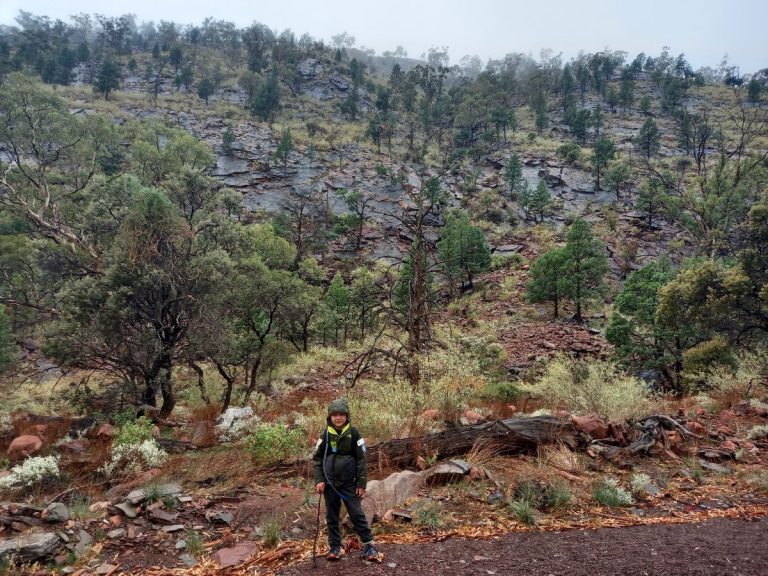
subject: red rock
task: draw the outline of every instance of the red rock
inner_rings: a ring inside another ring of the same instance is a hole
[[[743,445],[744,449],[749,450],[751,450],[756,447],[755,446],[754,443],[750,442],[745,442]]]
[[[586,416],[571,416],[571,420],[578,431],[591,435],[595,439],[604,439],[608,437],[609,429],[607,425],[594,415],[588,415]]]
[[[728,440],[721,443],[721,448],[725,450],[732,451],[736,451],[738,447],[737,446],[734,442]]]
[[[105,422],[99,428],[97,432],[97,437],[103,440],[109,440],[115,435],[116,431],[115,427],[110,424]]]
[[[511,405],[507,405],[507,409],[508,409],[510,413],[515,413],[519,410],[518,409],[515,404],[509,404]]]
[[[116,528],[120,526],[122,522],[122,518],[119,514],[117,515],[111,516],[109,517],[109,521],[110,525]]]
[[[699,407],[698,407],[695,412],[697,416],[703,416],[707,413],[706,412],[703,408]]]
[[[694,434],[701,435],[706,433],[706,427],[700,423],[695,420],[688,422],[686,426],[688,430]]]
[[[724,410],[719,414],[719,419],[723,420],[724,421],[730,421],[734,419],[735,415],[733,411],[729,410]]]
[[[724,435],[729,436],[733,435],[733,432],[729,426],[725,425],[718,425],[716,428],[717,433]]]
[[[14,439],[8,447],[7,454],[10,460],[16,460],[28,457],[38,452],[42,448],[43,443],[42,439],[34,435],[23,435]]]
[[[419,417],[423,420],[438,420],[440,415],[439,411],[435,409],[428,409],[423,412]]]
[[[466,410],[464,413],[464,417],[466,418],[470,425],[476,424],[483,421],[485,419],[482,415],[475,411],[471,410]]]
[[[37,424],[33,426],[33,429],[36,435],[40,437],[45,437],[46,434],[48,430],[47,429],[47,425],[43,424]]]
[[[475,467],[471,467],[468,477],[470,481],[482,480],[486,478],[486,472],[481,468]]]
[[[212,554],[210,558],[222,568],[236,565],[244,561],[255,552],[257,547],[256,542],[250,541],[243,541],[230,548],[223,548]]]
[[[416,465],[419,470],[426,470],[427,468],[427,464],[426,460],[423,456],[419,455],[416,460]]]
[[[135,539],[136,537],[136,527],[133,525],[129,525],[127,528],[127,538],[130,539]]]
[[[571,417],[571,413],[568,410],[558,409],[553,412],[554,417],[566,419]]]
[[[675,430],[667,432],[667,438],[670,446],[674,447],[680,444],[682,440],[679,432]]]

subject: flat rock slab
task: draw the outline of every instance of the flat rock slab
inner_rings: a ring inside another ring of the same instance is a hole
[[[448,462],[437,466],[426,471],[425,474],[425,481],[427,485],[434,486],[438,486],[462,480],[465,474],[465,469],[462,467],[452,462]]]
[[[127,502],[119,503],[114,506],[123,513],[127,517],[132,519],[138,517],[138,512],[134,506]]]
[[[257,550],[257,543],[253,541],[244,541],[231,548],[224,548],[219,550],[212,555],[211,559],[215,562],[222,568],[236,565],[242,562],[251,556]]]

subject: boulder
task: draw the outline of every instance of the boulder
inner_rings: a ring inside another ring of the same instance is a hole
[[[417,495],[423,482],[423,473],[406,470],[392,474],[383,480],[375,480],[368,482],[366,497],[361,503],[369,523],[384,516],[387,510],[395,508],[411,498]]]
[[[484,421],[485,418],[479,413],[475,411],[471,410],[466,410],[464,413],[464,419],[470,424],[468,425],[473,425],[478,423]]]
[[[419,417],[421,420],[428,421],[434,421],[438,420],[440,416],[440,412],[435,409],[428,409],[421,413]]]
[[[52,503],[42,512],[42,519],[49,523],[57,523],[66,522],[70,517],[68,507],[62,503]]]
[[[0,561],[3,561],[15,558],[17,562],[31,562],[50,558],[56,553],[60,546],[60,539],[53,533],[38,533],[34,534],[30,534],[4,540],[0,540]]]
[[[40,437],[33,435],[22,435],[14,439],[9,446],[7,452],[8,458],[11,460],[18,460],[26,458],[38,452],[43,447],[43,442]]]

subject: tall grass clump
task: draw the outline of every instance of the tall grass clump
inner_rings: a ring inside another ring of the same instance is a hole
[[[594,486],[592,490],[592,496],[598,503],[612,508],[632,505],[634,501],[630,493],[620,486],[615,478],[608,478],[601,481]]]
[[[642,381],[634,377],[623,374],[613,363],[595,360],[585,361],[572,359],[561,355],[556,357],[547,365],[543,375],[536,382],[522,386],[525,391],[545,401],[553,407],[563,407],[574,413],[594,414],[606,420],[622,421],[647,415],[654,407],[650,392]]]

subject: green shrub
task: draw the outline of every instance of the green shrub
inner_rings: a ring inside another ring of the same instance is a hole
[[[612,363],[594,360],[584,361],[558,356],[548,364],[542,377],[533,384],[521,386],[523,390],[546,401],[548,405],[554,408],[563,407],[575,413],[593,413],[606,420],[620,421],[645,416],[654,409],[648,389],[639,379],[624,374]]]
[[[498,382],[494,381],[487,384],[483,392],[483,397],[486,399],[491,401],[495,400],[505,402],[513,402],[517,400],[521,397],[522,393],[519,387],[514,383],[507,381]]]
[[[557,149],[556,153],[566,164],[577,165],[582,159],[582,152],[581,147],[574,143],[567,143],[562,145]]]
[[[255,463],[260,466],[271,466],[292,457],[298,456],[305,450],[305,432],[298,428],[289,429],[285,424],[272,424],[266,423],[261,425],[245,439],[246,450],[250,453]]]
[[[142,416],[134,420],[124,421],[115,416],[115,420],[118,425],[118,432],[115,437],[114,441],[114,445],[131,444],[140,444],[146,440],[153,440],[153,435],[152,430],[154,425],[147,417]]]

